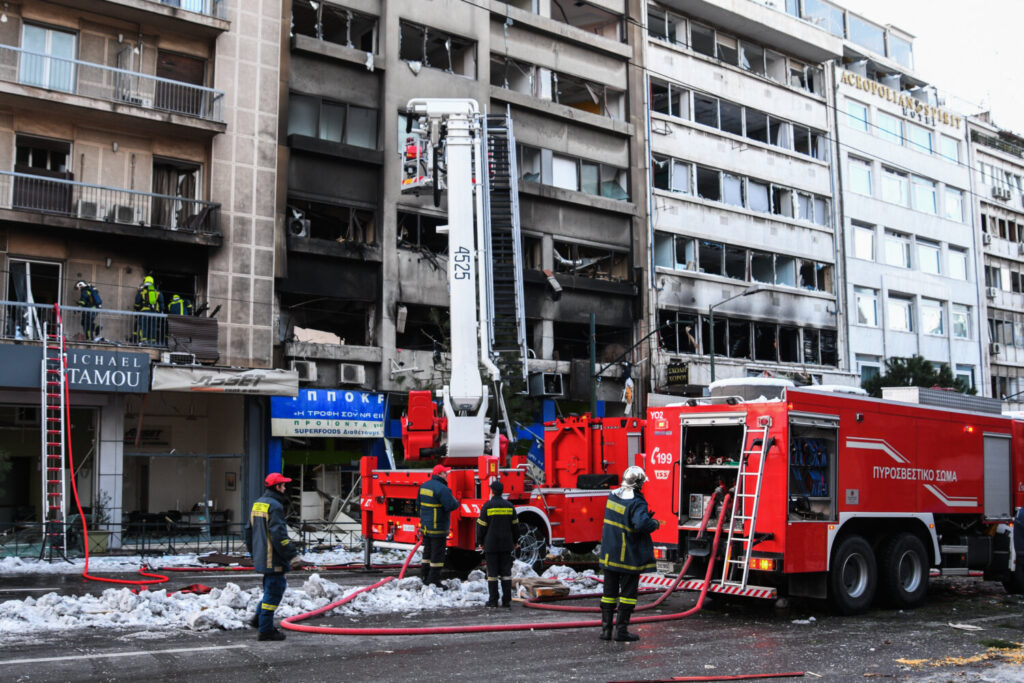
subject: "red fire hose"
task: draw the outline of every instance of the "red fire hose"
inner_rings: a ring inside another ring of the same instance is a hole
[[[393,580],[396,577],[387,577],[372,585],[359,589],[341,599],[316,610],[286,618],[280,624],[285,629],[304,632],[337,635],[423,635],[565,629],[600,626],[600,620],[556,622],[545,622],[487,625],[389,628],[366,628],[310,626],[297,623],[330,611],[351,601],[359,594],[373,590]],[[688,610],[672,614],[634,618],[633,623],[645,623],[677,620],[690,616],[701,609],[709,586],[714,563],[709,562],[697,604]],[[724,515],[719,515],[712,550],[712,558],[717,551]],[[421,543],[417,543],[410,552],[398,577],[403,578],[413,554]],[[726,494],[722,508],[726,510],[731,494]],[[675,588],[675,584],[666,591],[666,595]],[[679,579],[684,575],[680,572]]]

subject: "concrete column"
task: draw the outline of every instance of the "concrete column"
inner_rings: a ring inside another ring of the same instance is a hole
[[[97,486],[98,496],[107,498],[107,510],[114,534],[110,538],[108,547],[112,549],[121,547],[120,525],[123,505],[122,498],[123,482],[124,397],[118,394],[108,394],[106,403],[100,409],[97,456]]]
[[[553,354],[554,344],[553,321],[549,320],[540,320],[534,327],[534,335],[533,346],[537,353],[539,358],[543,360],[550,360]]]

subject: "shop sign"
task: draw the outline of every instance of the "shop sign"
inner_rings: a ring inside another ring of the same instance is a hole
[[[279,396],[295,396],[298,392],[298,374],[293,371],[274,369],[248,369],[158,365],[153,366],[153,391],[166,391],[241,394]]]
[[[295,398],[271,397],[271,432],[273,436],[314,437],[378,438],[384,436],[384,423],[386,408],[385,395],[351,390],[302,389]]]
[[[67,350],[67,378],[70,391],[87,391],[117,393],[145,393],[149,391],[150,369],[150,359],[148,353],[138,352],[95,350],[73,348]],[[7,388],[39,388],[40,384],[43,349],[38,346],[16,345],[0,345],[0,367],[4,368],[0,385]]]
[[[666,385],[689,385],[689,368],[688,364],[680,362],[671,362],[667,365],[666,380]]]

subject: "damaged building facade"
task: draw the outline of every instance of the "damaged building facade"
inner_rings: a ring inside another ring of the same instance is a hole
[[[5,2],[0,27],[0,159],[0,367],[0,453],[9,465],[0,500],[0,523],[39,520],[43,494],[39,434],[42,427],[40,375],[44,330],[54,333],[54,303],[62,306],[71,392],[70,441],[81,504],[95,524],[102,518],[124,531],[166,530],[169,516],[187,526],[195,509],[232,524],[241,520],[247,479],[262,480],[265,459],[263,398],[232,394],[232,381],[248,369],[271,371],[278,63],[281,17],[279,3],[206,0],[112,2],[91,0]],[[137,290],[149,275],[164,296],[165,312],[139,313],[135,306]],[[94,286],[103,308],[80,307],[80,280]],[[191,302],[195,315],[168,315],[166,306],[176,295]]]
[[[997,398],[1006,398],[1008,410],[1024,410],[1024,137],[998,127],[988,114],[968,117],[969,167],[972,173],[972,201],[968,211],[973,215],[983,277],[978,278],[979,285],[984,285],[984,295],[980,299],[983,310],[978,319],[983,321],[983,340],[984,380],[978,391]]]
[[[637,158],[643,76],[632,68],[639,16],[626,0],[602,0],[584,3],[527,0],[466,2],[339,0],[329,3],[293,0],[285,3],[292,29],[282,49],[280,160],[278,213],[287,235],[278,245],[276,345],[281,367],[297,369],[306,386],[389,393],[391,417],[399,415],[408,389],[439,389],[449,375],[447,258],[446,199],[436,208],[430,192],[420,196],[401,193],[407,102],[414,97],[473,98],[490,114],[510,113],[516,142],[518,203],[523,239],[526,332],[530,374],[547,373],[535,393],[554,398],[586,398],[589,391],[589,316],[595,313],[598,360],[612,360],[631,347],[643,307],[637,293],[643,261],[638,250],[638,226],[644,225],[643,166]],[[284,440],[284,463],[327,459],[351,467],[369,445],[363,440]],[[598,398],[618,402],[622,394],[621,366],[608,370]]]
[[[843,41],[843,58],[835,63],[837,186],[842,188],[845,265],[845,315],[850,332],[848,363],[862,381],[884,372],[886,359],[919,355],[937,366],[947,364],[956,377],[984,393],[981,383],[980,285],[970,198],[971,179],[967,162],[966,120],[940,103],[935,89],[915,75],[911,36],[892,26],[884,27],[835,7],[828,25]]]
[[[710,380],[759,375],[791,378],[800,383],[849,383],[843,360],[844,327],[838,317],[841,268],[836,236],[837,208],[832,189],[832,91],[830,62],[842,56],[841,39],[800,18],[761,4],[716,1],[688,2],[668,0],[647,4],[645,58],[649,82],[650,253],[652,274],[647,288],[652,325],[661,329],[650,349],[656,391],[699,395]]]

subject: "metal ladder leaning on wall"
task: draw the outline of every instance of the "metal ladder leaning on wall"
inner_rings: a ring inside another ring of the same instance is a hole
[[[43,323],[43,357],[41,365],[42,496],[43,521],[43,540],[40,551],[40,559],[51,561],[56,557],[67,560],[66,470],[66,440],[67,436],[66,391],[67,384],[64,329],[59,304],[54,304],[54,324]]]
[[[755,531],[763,470],[766,457],[772,441],[768,435],[771,427],[770,421],[766,421],[758,431],[751,431],[744,427],[743,449],[740,460],[727,537],[725,559],[721,581],[722,585],[746,588],[750,568],[749,563],[753,547],[757,542]],[[747,439],[751,436],[756,437],[747,449]],[[750,515],[746,514],[748,500],[750,500]],[[756,464],[751,464],[751,457],[757,457]]]

